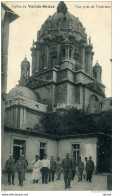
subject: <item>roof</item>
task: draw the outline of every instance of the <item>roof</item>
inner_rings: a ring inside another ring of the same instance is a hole
[[[39,130],[27,130],[29,129],[25,130],[18,129],[7,127],[6,128],[5,126],[4,131],[8,131],[9,133],[9,131],[17,133],[20,133],[25,135],[38,136],[47,138],[56,140],[56,141],[60,140],[69,139],[84,138],[100,137],[105,137],[107,140],[107,138],[112,139],[112,136],[107,134],[101,133],[103,132],[98,133],[94,132],[96,133],[81,134],[71,135],[65,135],[61,136],[57,135],[53,135],[38,131]]]
[[[39,39],[43,38],[43,37],[48,35],[55,36],[56,33],[57,35],[63,33],[65,38],[65,33],[67,33],[71,36],[77,35],[81,35],[81,37],[86,39],[87,36],[85,32],[85,28],[83,27],[82,22],[80,22],[78,17],[73,16],[70,12],[67,11],[67,7],[65,3],[64,2],[60,2],[58,5],[57,10],[53,15],[48,17],[44,23],[44,25],[43,23],[39,32]]]
[[[24,99],[30,99],[37,102],[37,95],[31,90],[29,88],[17,85],[16,87],[12,88],[9,92],[7,96],[7,99],[12,98],[18,96],[24,97]]]

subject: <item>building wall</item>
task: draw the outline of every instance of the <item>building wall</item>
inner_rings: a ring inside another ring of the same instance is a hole
[[[34,128],[35,123],[36,124],[39,124],[40,122],[40,118],[41,120],[42,114],[41,113],[37,113],[29,111],[27,111],[26,114],[26,128]]]
[[[60,104],[58,103],[63,104],[61,103],[67,104],[67,83],[63,83],[57,86],[57,104]]]
[[[85,157],[87,157],[92,156],[92,160],[94,161],[95,166],[97,166],[97,144],[98,140],[95,136],[94,138],[84,138],[70,139],[66,139],[58,141],[58,155],[61,159],[65,158],[65,154],[68,152],[70,154],[70,158],[72,158],[72,144],[79,144],[81,145],[80,154],[82,161],[84,161]]]
[[[50,85],[43,86],[35,90],[38,94],[39,93],[41,100],[41,102],[47,104],[45,103],[50,104],[52,105],[53,97],[53,84],[48,84]]]
[[[1,144],[5,147],[4,148],[2,160],[2,168],[4,171],[5,167],[5,163],[8,158],[10,153],[13,154],[13,139],[21,139],[26,141],[26,151],[25,156],[29,163],[29,165],[28,169],[32,169],[32,162],[34,159],[36,154],[39,154],[40,150],[40,142],[44,142],[47,143],[46,148],[47,158],[50,159],[50,156],[54,156],[56,160],[57,156],[57,141],[51,139],[35,136],[31,136],[23,134],[15,133],[11,132],[4,132],[4,143]]]
[[[75,104],[75,86],[71,84],[68,83],[67,86],[67,104]]]

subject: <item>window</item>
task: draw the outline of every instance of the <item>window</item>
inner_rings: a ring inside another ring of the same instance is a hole
[[[94,78],[97,79],[97,74],[98,73],[94,72]]]
[[[54,57],[51,57],[51,66],[52,68],[56,66],[56,56],[52,56]]]
[[[72,58],[72,50],[70,48],[69,53],[69,58]]]
[[[75,159],[77,162],[80,155],[80,144],[72,144],[72,157],[75,157]]]
[[[64,59],[65,55],[65,49],[63,49],[62,52],[62,56]]]
[[[101,102],[100,104],[100,109],[104,108],[103,107],[103,104]]]
[[[46,154],[46,143],[42,142],[40,142],[40,159],[41,161],[44,157],[44,154]]]

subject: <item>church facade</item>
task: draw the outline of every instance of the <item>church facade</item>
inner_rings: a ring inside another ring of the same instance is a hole
[[[79,134],[72,136],[63,136],[61,137],[39,132],[35,129],[35,125],[39,123],[42,116],[51,111],[59,111],[68,108],[75,108],[79,110],[82,110],[88,114],[101,112],[102,110],[111,109],[111,99],[107,99],[105,96],[105,86],[101,83],[102,72],[102,68],[97,61],[93,67],[93,47],[91,42],[91,38],[87,39],[87,35],[83,26],[79,19],[69,13],[64,2],[60,2],[54,15],[48,17],[37,34],[37,40],[33,42],[31,49],[32,63],[32,73],[30,77],[30,64],[26,57],[24,59],[21,64],[21,76],[18,84],[15,88],[11,89],[7,96],[6,102],[5,123],[5,130],[3,136],[3,146],[5,147],[3,159],[3,167],[4,169],[5,160],[11,152],[16,161],[19,159],[20,154],[24,154],[29,163],[29,169],[33,169],[31,163],[37,153],[42,160],[43,154],[47,154],[48,160],[52,155],[56,158],[59,156],[62,160],[64,157],[66,152],[69,152],[72,159],[75,155],[76,161],[80,155],[84,162],[85,157],[92,156],[97,170],[98,170],[98,148],[100,140],[108,137],[103,134],[99,133],[86,134],[84,129],[84,134]]]

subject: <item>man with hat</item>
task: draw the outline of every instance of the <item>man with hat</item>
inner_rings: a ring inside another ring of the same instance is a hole
[[[12,177],[12,184],[15,185],[14,181],[15,175],[15,160],[14,160],[12,155],[10,153],[9,158],[6,162],[5,167],[5,168],[7,172],[8,176],[8,184],[11,185],[11,175]]]
[[[91,182],[92,178],[92,176],[94,169],[94,162],[92,161],[92,157],[90,155],[89,159],[86,164],[87,180],[86,178],[86,180],[90,182]]]

